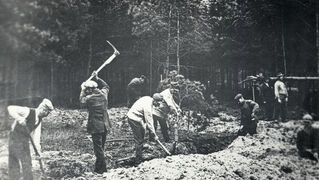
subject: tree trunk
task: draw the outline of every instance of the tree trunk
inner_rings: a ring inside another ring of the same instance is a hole
[[[50,75],[50,97],[53,102],[54,92],[54,62],[52,59],[50,69],[51,72]]]
[[[287,74],[286,59],[285,45],[285,41],[284,26],[284,13],[283,8],[282,6],[281,13],[281,32],[282,46],[283,60],[284,70],[284,74]]]
[[[153,59],[153,51],[152,53],[153,49],[153,40],[151,40],[150,51],[150,72],[149,70],[150,75],[148,76],[150,76],[149,80],[150,78],[149,85],[150,86],[149,89],[150,87],[149,92],[150,96],[151,96],[153,91],[152,90],[153,76],[152,77],[153,73],[153,67],[152,69],[153,63],[153,61],[152,63]]]
[[[166,51],[167,55],[166,60],[166,65],[164,70],[165,78],[168,77],[169,71],[170,55],[170,41],[171,35],[170,28],[171,24],[170,26],[171,22],[171,9],[172,9],[170,5],[169,15],[168,30],[167,48]]]
[[[29,96],[28,101],[29,106],[34,106],[33,104],[34,102],[32,97],[34,97],[33,94],[34,94],[33,89],[35,82],[35,78],[34,80],[35,74],[34,76],[35,72],[35,68],[33,66],[31,69],[31,75],[30,73],[28,78],[30,79],[27,85],[28,89],[27,96],[28,98]]]
[[[4,92],[3,97],[4,98],[3,105],[4,119],[1,129],[9,129],[9,118],[7,109],[9,96],[9,92],[10,88],[8,88],[8,86],[10,83],[8,76],[11,68],[11,62],[10,60],[6,60],[4,67],[8,67],[7,68],[3,68],[3,78],[2,80],[3,84],[3,88],[2,88]]]
[[[89,43],[89,53],[88,57],[87,72],[87,77],[91,76],[90,75],[91,68],[92,56],[92,32],[90,32]]]
[[[319,77],[319,3],[317,0],[316,3],[316,41],[317,57],[317,74]]]
[[[14,80],[14,91],[12,97],[15,99],[17,99],[17,93],[19,74],[19,70],[18,55],[15,55],[14,58],[14,70],[12,76]],[[16,103],[16,100],[14,100],[14,103]]]
[[[180,46],[180,22],[179,15],[179,11],[177,11],[177,51],[176,49],[177,53],[176,51],[177,63],[177,71],[179,75],[180,73],[180,56],[179,52]]]

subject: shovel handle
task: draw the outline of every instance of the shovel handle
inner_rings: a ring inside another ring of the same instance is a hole
[[[163,144],[158,140],[156,141],[165,152],[169,155],[171,155],[171,154]]]

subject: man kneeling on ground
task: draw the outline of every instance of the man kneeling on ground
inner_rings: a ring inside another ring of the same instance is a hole
[[[297,135],[296,145],[297,145],[299,155],[302,157],[304,157],[313,160],[317,162],[318,161],[319,147],[319,122],[312,122],[312,117],[310,120],[306,120],[305,123],[306,123],[303,129],[298,132]]]
[[[237,94],[234,99],[237,101],[240,107],[241,113],[241,123],[240,123],[242,127],[241,128],[238,132],[238,136],[244,136],[248,133],[251,135],[258,133],[256,131],[258,121],[257,118],[256,114],[258,109],[259,109],[259,105],[255,102],[251,100],[245,100],[242,94]]]
[[[153,98],[152,97],[146,96],[142,97],[136,101],[130,109],[127,115],[128,117],[128,122],[132,129],[135,141],[135,154],[136,162],[140,162],[142,159],[142,151],[144,140],[146,128],[149,129],[150,133],[154,135],[154,139],[157,141],[158,140],[158,136],[157,136],[154,128],[153,119],[153,108],[160,106],[161,103],[164,103],[162,95],[158,93],[154,93]]]

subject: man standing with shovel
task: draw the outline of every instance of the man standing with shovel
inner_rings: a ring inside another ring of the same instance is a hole
[[[11,131],[9,135],[9,169],[8,171],[10,180],[15,180],[20,178],[20,162],[22,166],[23,178],[25,180],[33,180],[32,170],[32,166],[29,142],[30,139],[37,153],[37,150],[34,144],[33,139],[31,139],[30,133],[41,123],[42,119],[48,115],[54,108],[50,100],[44,98],[40,105],[36,109],[32,108],[17,106],[8,106],[8,112],[11,117],[15,120],[12,126]]]

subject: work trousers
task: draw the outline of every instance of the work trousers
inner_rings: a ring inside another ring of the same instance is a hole
[[[262,107],[264,111],[265,115],[265,117],[268,121],[273,119],[273,115],[274,111],[273,102],[269,101],[265,101],[267,102],[264,102]]]
[[[278,99],[276,99],[275,110],[275,119],[279,120],[279,117],[281,117],[281,121],[284,122],[286,121],[287,108],[287,104],[286,97],[288,97],[284,95],[280,95],[281,103],[278,102]]]
[[[144,129],[142,124],[138,122],[131,119],[128,119],[128,122],[133,132],[133,134],[135,142],[135,155],[137,160],[141,160],[142,158],[142,153],[143,145],[145,134],[145,129]]]
[[[101,173],[106,172],[106,163],[104,155],[104,147],[106,139],[106,135],[107,133],[106,131],[102,133],[96,133],[92,134],[93,147],[95,156],[96,156],[95,168],[94,172]]]
[[[165,118],[163,118],[156,116],[153,115],[153,117],[154,129],[156,130],[159,122],[160,125],[162,134],[165,142],[167,142],[171,139],[169,139],[168,128],[167,123]],[[150,134],[150,140],[154,140],[154,135],[152,134]]]
[[[251,136],[252,135],[257,133],[256,129],[257,127],[257,122],[255,119],[254,121],[250,120],[251,121],[245,121],[247,122],[243,124],[243,128],[238,131],[238,136],[245,136],[248,132]]]
[[[25,137],[21,136],[16,132],[10,132],[9,137],[9,151],[8,166],[8,170],[9,180],[17,180],[21,177],[20,170],[20,163],[21,161],[23,179],[26,180],[33,180],[32,169],[32,164],[30,151],[29,142],[29,137]]]

